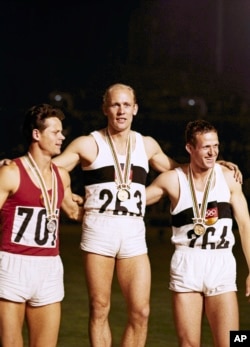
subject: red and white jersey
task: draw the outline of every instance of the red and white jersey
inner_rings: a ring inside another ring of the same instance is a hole
[[[178,175],[180,188],[180,197],[176,207],[171,211],[172,219],[172,242],[177,246],[197,247],[203,249],[221,249],[232,248],[235,242],[234,235],[232,229],[233,220],[230,202],[230,191],[223,174],[221,166],[219,164],[215,164],[214,172],[215,176],[215,182],[209,193],[205,220],[206,218],[206,231],[202,236],[197,236],[194,231],[194,226],[192,218],[194,218],[193,207],[193,202],[187,177],[180,167],[176,169]],[[196,191],[196,196],[199,207],[201,205],[203,197],[203,193]]]
[[[142,135],[136,132],[136,144],[131,156],[130,179],[131,179],[130,188],[128,189],[129,197],[126,201],[120,201],[117,197],[117,186],[115,182],[115,172],[114,161],[111,150],[108,144],[102,136],[99,131],[95,131],[90,134],[94,137],[98,147],[98,155],[95,161],[89,166],[83,168],[84,172],[85,198],[85,203],[84,207],[86,211],[88,211],[105,214],[122,215],[130,215],[143,216],[145,212],[145,205],[146,199],[145,190],[146,180],[149,169],[148,160],[143,141]],[[121,167],[124,167],[126,160],[125,156],[118,155],[118,160]]]
[[[59,254],[59,227],[57,222],[57,229],[53,232],[49,232],[47,228],[46,214],[46,210],[44,206],[42,192],[32,181],[29,176],[20,159],[18,158],[14,160],[18,167],[20,172],[20,185],[15,193],[6,200],[0,212],[1,223],[0,242],[0,250],[6,252],[25,255],[46,256],[55,256]],[[53,163],[53,168],[57,178],[57,195],[58,193],[57,209],[56,213],[58,217],[57,220],[59,220],[60,207],[64,194],[64,187],[57,168]],[[51,191],[48,191],[50,196]]]

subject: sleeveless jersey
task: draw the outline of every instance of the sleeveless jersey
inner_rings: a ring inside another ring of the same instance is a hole
[[[117,199],[117,186],[115,182],[115,174],[114,161],[111,150],[108,144],[101,135],[99,131],[95,131],[90,134],[94,137],[98,147],[98,155],[94,162],[89,166],[83,168],[84,172],[85,192],[85,202],[84,207],[86,211],[88,211],[105,214],[120,215],[127,215],[144,216],[145,210],[145,190],[146,180],[149,169],[148,161],[143,141],[142,135],[136,132],[136,143],[135,148],[132,152],[131,157],[131,167],[130,176],[131,182],[129,192],[129,198],[125,201],[122,202]],[[118,155],[118,160],[122,168],[126,160],[125,156]]]
[[[193,207],[193,203],[188,181],[188,180],[181,168],[176,168],[178,176],[180,188],[180,197],[176,207],[171,211],[172,219],[172,243],[178,246],[196,247],[202,249],[221,249],[232,248],[235,242],[234,235],[232,229],[233,220],[230,202],[230,191],[223,174],[222,169],[219,164],[215,164],[214,172],[215,174],[215,183],[209,193],[206,214],[206,233],[198,237],[194,232],[192,218],[194,218]],[[196,191],[197,202],[200,206],[204,194]]]
[[[48,232],[46,225],[46,211],[43,202],[41,190],[33,183],[19,158],[14,160],[20,171],[20,184],[16,192],[6,200],[0,212],[1,221],[0,244],[0,250],[6,252],[25,255],[42,256],[55,256],[59,254],[59,247],[58,224],[56,232]],[[56,212],[59,221],[59,215],[61,203],[64,195],[64,189],[62,181],[57,168],[53,163],[53,168],[57,177],[58,187],[57,186],[58,194],[57,210]]]

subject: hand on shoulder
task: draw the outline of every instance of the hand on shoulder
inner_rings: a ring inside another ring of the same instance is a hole
[[[7,165],[5,166],[7,166],[13,161],[11,159],[5,158],[1,160],[0,161],[0,167]]]
[[[234,187],[236,187],[235,188],[239,186],[241,187],[241,181],[237,180],[235,176],[235,171],[234,171],[228,167],[224,166],[221,166],[225,179],[228,185],[231,189]]]
[[[221,165],[223,168],[226,167],[233,172],[233,173],[235,180],[241,184],[243,183],[243,176],[238,166],[238,165],[235,164],[231,162],[229,162],[222,160],[218,160],[217,163]]]

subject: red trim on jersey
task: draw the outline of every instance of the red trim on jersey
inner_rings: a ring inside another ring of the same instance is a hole
[[[39,247],[22,245],[11,241],[12,232],[15,221],[15,217],[16,209],[21,206],[24,207],[26,206],[31,208],[43,208],[44,206],[41,197],[41,191],[32,181],[22,163],[19,157],[14,160],[20,171],[20,184],[18,190],[6,200],[0,212],[0,221],[1,225],[0,240],[0,250],[3,251],[17,254],[41,256],[55,256],[59,254],[59,227],[54,236],[54,246],[49,248],[41,245]],[[58,188],[58,198],[57,207],[59,211],[64,195],[64,187],[57,167],[53,163],[53,168],[57,176]],[[36,237],[37,227],[37,223],[35,219],[34,228],[34,241]],[[22,230],[25,230],[25,225],[23,222]]]

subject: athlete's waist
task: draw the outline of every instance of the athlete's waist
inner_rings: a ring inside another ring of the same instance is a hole
[[[40,255],[22,254],[10,252],[2,250],[0,250],[0,259],[4,256],[6,255],[12,257],[14,257],[20,259],[26,259],[30,261],[31,259],[35,259],[33,260],[36,261],[39,259],[43,259],[45,262],[49,262],[51,260],[49,259],[61,258],[60,254],[52,255]]]
[[[203,247],[198,245],[194,247],[191,247],[183,245],[175,245],[175,249],[176,251],[191,252],[232,252],[232,247],[224,248],[208,248],[208,245],[207,248],[201,248]]]
[[[6,253],[20,255],[25,256],[44,257],[54,257],[59,255],[59,248],[57,244],[57,246],[53,248],[37,247],[30,247],[21,245],[5,244],[7,245],[4,244],[0,246],[0,252],[4,252]]]
[[[143,218],[143,215],[127,211],[126,211],[106,210],[102,212],[103,211],[97,210],[92,209],[90,210],[86,210],[84,214],[84,216],[89,215],[109,216],[116,217],[130,217]]]

